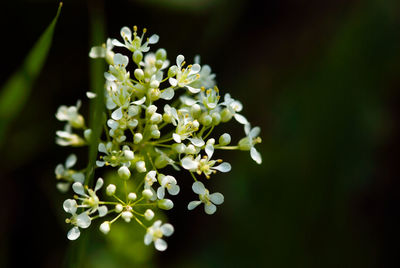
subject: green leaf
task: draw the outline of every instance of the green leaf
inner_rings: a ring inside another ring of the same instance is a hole
[[[30,51],[21,67],[10,77],[3,86],[0,95],[0,146],[4,140],[9,125],[22,109],[27,101],[32,87],[43,67],[51,46],[53,34],[62,6],[62,1],[60,3],[55,17]]]

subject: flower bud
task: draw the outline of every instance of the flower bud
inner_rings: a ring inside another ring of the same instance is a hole
[[[219,144],[223,146],[228,145],[231,141],[231,137],[228,133],[224,133],[224,134],[220,136],[219,140]]]
[[[136,200],[137,196],[136,193],[131,192],[131,193],[128,194],[128,199],[132,201]]]
[[[167,53],[165,49],[161,48],[157,50],[155,55],[156,59],[156,60],[160,60],[165,61],[167,56]]]
[[[201,109],[200,105],[196,103],[197,104],[192,105],[191,109],[191,113],[194,118],[195,118],[199,117],[201,113]]]
[[[162,115],[158,113],[154,113],[150,118],[150,122],[153,124],[157,124],[161,122],[162,120]]]
[[[151,89],[152,88],[158,88],[160,83],[158,83],[160,82],[156,80],[152,80],[149,85]]]
[[[180,154],[185,152],[186,148],[185,144],[181,143],[175,143],[172,145],[172,149],[178,153]]]
[[[168,71],[168,77],[172,77],[176,75],[177,73],[177,68],[179,68],[175,65],[174,65],[170,67]]]
[[[153,197],[153,193],[150,189],[146,189],[142,191],[142,193],[143,197],[147,199],[151,199]]]
[[[129,159],[129,161],[134,159],[134,155],[133,151],[129,150],[124,150],[124,156],[128,161]]]
[[[134,75],[136,78],[136,79],[140,81],[141,80],[144,78],[144,74],[143,70],[142,70],[138,68],[139,69],[135,69],[134,74]]]
[[[152,101],[155,101],[159,99],[161,95],[161,93],[159,89],[155,87],[155,88],[150,89],[149,96]]]
[[[156,112],[157,108],[155,105],[149,105],[151,106],[147,107],[146,112],[146,114],[151,116],[152,115]]]
[[[212,122],[212,117],[207,114],[208,113],[203,113],[201,117],[200,118],[201,123],[205,126],[209,126]]]
[[[157,204],[160,209],[168,210],[172,209],[174,205],[172,201],[168,199],[161,199],[163,200],[159,200],[158,199]]]
[[[117,204],[115,207],[115,211],[118,213],[119,213],[123,210],[123,206],[121,204]]]
[[[131,174],[131,173],[128,168],[129,167],[123,166],[121,166],[118,170],[118,174],[121,178],[126,180],[130,178]]]
[[[106,191],[107,195],[111,196],[115,194],[116,188],[117,187],[113,184],[109,184],[106,189]]]
[[[194,145],[192,144],[190,144],[186,147],[185,152],[187,154],[194,154],[196,153],[196,149]]]
[[[70,120],[70,123],[72,127],[77,128],[83,128],[85,124],[84,122],[85,122],[83,117],[82,115],[78,115],[77,117],[72,120]]]
[[[122,212],[121,216],[126,222],[130,222],[132,217],[133,217],[133,214],[129,211],[125,211],[123,212]]]
[[[151,134],[151,137],[156,139],[160,138],[161,133],[160,132],[160,131],[156,129],[157,130],[152,130],[150,134]]]
[[[221,117],[219,113],[215,112],[213,113],[212,114],[212,122],[214,125],[218,125],[221,121]]]
[[[102,233],[107,234],[109,233],[110,229],[110,222],[108,221],[106,221],[102,223],[99,228]]]
[[[220,114],[221,116],[221,121],[224,122],[229,122],[227,121],[231,120],[232,116],[233,116],[231,112],[226,108],[222,110]]]
[[[138,144],[142,141],[143,137],[144,136],[140,133],[135,133],[134,136],[134,144]]]
[[[151,220],[152,220],[155,214],[154,213],[151,209],[147,209],[144,214],[146,220],[150,221]]]
[[[252,145],[249,138],[247,137],[245,137],[241,139],[238,144],[240,150],[242,150],[247,151],[251,149]]]
[[[87,141],[90,142],[91,134],[92,134],[92,130],[90,129],[86,129],[84,132],[84,136]]]
[[[128,111],[128,115],[131,116],[135,116],[139,113],[140,107],[138,106],[131,105],[130,107],[129,105]]]
[[[144,161],[140,161],[136,162],[136,169],[139,170],[137,171],[141,173],[146,172],[146,168],[145,163]]]
[[[215,139],[213,138],[211,138],[207,140],[207,144],[209,144],[214,145],[215,143]]]
[[[132,58],[133,60],[138,66],[139,64],[143,58],[143,55],[141,51],[137,50],[133,53]]]
[[[155,66],[157,69],[161,69],[163,67],[164,63],[165,62],[161,60],[157,60],[155,63]]]

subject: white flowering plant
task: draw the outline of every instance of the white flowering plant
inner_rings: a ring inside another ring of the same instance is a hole
[[[68,239],[75,240],[80,236],[80,229],[88,228],[94,220],[104,218],[98,229],[105,234],[110,232],[113,223],[119,220],[138,223],[145,229],[144,242],[147,246],[153,242],[156,250],[163,251],[168,247],[164,237],[172,235],[174,230],[172,225],[156,218],[157,209],[170,210],[175,205],[170,198],[180,193],[179,179],[162,170],[169,166],[178,171],[185,170],[190,173],[193,180],[192,189],[199,199],[189,203],[187,207],[191,210],[204,203],[205,214],[215,214],[218,205],[224,203],[224,196],[220,193],[211,193],[200,180],[204,176],[208,181],[216,172],[229,172],[232,166],[221,159],[213,159],[215,150],[236,150],[249,151],[252,159],[258,164],[262,162],[260,153],[256,150],[255,145],[261,142],[259,127],[251,128],[247,119],[241,114],[242,104],[227,93],[220,100],[220,91],[216,85],[215,76],[208,65],[201,66],[197,56],[194,64],[187,64],[183,55],[178,55],[174,64],[170,64],[166,50],[161,48],[152,53],[149,46],[157,43],[159,39],[158,34],[145,38],[146,28],[140,36],[135,25],[132,30],[126,26],[121,29],[122,42],[116,39],[108,39],[104,45],[93,47],[89,53],[90,58],[102,58],[109,66],[105,74],[104,94],[86,93],[89,99],[104,98],[106,110],[103,117],[96,124],[104,125],[99,141],[94,140],[92,130],[86,125],[84,117],[79,113],[81,100],[74,106],[60,106],[56,114],[58,120],[66,122],[64,129],[56,132],[56,143],[62,146],[82,147],[96,142],[97,152],[95,172],[110,167],[122,181],[122,191],[117,192],[117,186],[111,183],[104,187],[104,179],[98,178],[93,188],[90,181],[88,168],[81,170],[72,169],[78,160],[75,154],[69,155],[65,163],[57,165],[55,172],[58,181],[57,188],[64,193],[72,189],[74,196],[64,201],[63,209],[72,216],[65,221],[73,226],[67,234]],[[236,145],[231,145],[231,134],[225,133],[218,137],[213,137],[213,130],[233,119],[243,126],[245,135]],[[128,180],[136,180],[137,190],[130,192],[127,185]],[[115,52],[116,47],[128,50],[126,55]],[[101,188],[105,188],[105,195],[99,193]]]

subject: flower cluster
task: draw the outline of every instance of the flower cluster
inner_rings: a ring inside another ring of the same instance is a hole
[[[67,236],[71,241],[80,237],[80,229],[88,228],[96,218],[108,218],[99,225],[99,230],[105,234],[110,232],[112,224],[120,219],[129,222],[133,220],[145,228],[144,244],[148,245],[153,242],[156,249],[162,251],[168,247],[163,237],[172,235],[174,229],[171,224],[160,222],[155,215],[158,209],[168,210],[173,208],[174,204],[170,198],[180,193],[179,179],[163,171],[168,165],[177,170],[183,169],[190,173],[194,181],[192,188],[198,199],[189,203],[187,207],[190,211],[202,203],[207,214],[215,214],[218,205],[224,203],[224,196],[220,193],[211,193],[199,179],[203,176],[208,179],[217,172],[228,172],[232,169],[229,163],[213,158],[215,150],[238,150],[249,151],[252,159],[261,165],[261,156],[254,146],[261,141],[259,127],[251,128],[249,122],[241,113],[243,108],[241,103],[226,93],[221,101],[221,93],[215,82],[215,76],[208,65],[201,66],[197,56],[194,64],[187,64],[183,55],[178,55],[173,65],[168,61],[166,50],[161,48],[152,53],[149,46],[158,42],[159,38],[156,34],[146,38],[146,28],[140,36],[135,25],[132,30],[124,26],[120,32],[122,40],[108,39],[106,44],[92,48],[89,54],[90,58],[103,58],[109,65],[105,74],[104,96],[98,96],[90,92],[86,93],[89,98],[103,98],[106,105],[104,133],[98,147],[98,156],[95,169],[113,168],[123,182],[119,192],[114,184],[106,185],[104,197],[99,192],[105,182],[100,177],[93,188],[87,185],[88,181],[83,170],[72,170],[78,158],[73,154],[68,157],[64,165],[59,164],[55,171],[58,181],[57,188],[66,193],[72,184],[74,198],[65,200],[62,208],[72,216],[65,221],[73,226]],[[81,101],[74,106],[61,106],[56,113],[57,120],[66,122],[64,130],[57,131],[56,143],[62,146],[85,146],[91,142],[91,130],[85,124],[84,118],[79,112]],[[227,122],[233,119],[243,126],[245,135],[236,145],[231,145],[231,136],[227,133],[213,139],[212,134],[215,127]],[[137,190],[129,193],[127,185],[128,180],[136,180]],[[128,50],[128,56],[113,51],[114,47],[120,47]]]

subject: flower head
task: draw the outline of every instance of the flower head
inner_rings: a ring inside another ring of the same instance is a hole
[[[173,234],[174,230],[173,226],[171,224],[167,223],[160,225],[163,223],[159,220],[158,220],[154,222],[154,223],[151,227],[147,228],[147,230],[146,234],[144,238],[144,242],[147,246],[148,245],[152,242],[154,242],[154,245],[157,250],[162,251],[166,250],[167,248],[167,243],[161,238],[164,236],[169,236]]]
[[[224,196],[220,193],[215,193],[211,194],[210,195],[209,190],[207,190],[202,182],[197,181],[193,183],[192,188],[195,193],[199,195],[199,201],[191,201],[188,205],[188,210],[192,210],[202,203],[204,203],[204,209],[206,213],[210,215],[215,213],[216,209],[217,209],[215,205],[219,205],[223,203],[224,201]]]

